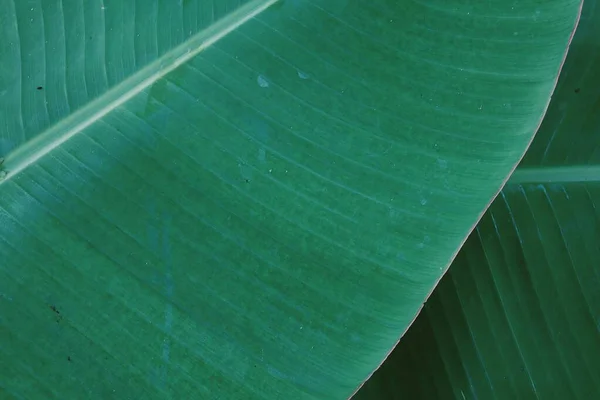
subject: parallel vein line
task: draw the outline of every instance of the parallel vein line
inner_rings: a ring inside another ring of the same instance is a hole
[[[0,176],[0,183],[11,178],[71,138],[135,96],[158,80],[174,70],[219,40],[268,8],[279,0],[253,0],[190,38],[183,43],[154,61],[99,97],[21,146],[7,156],[2,166],[3,170]]]

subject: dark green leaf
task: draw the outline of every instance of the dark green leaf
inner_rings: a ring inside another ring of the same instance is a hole
[[[424,398],[491,399],[535,398],[544,399],[591,399],[600,396],[600,179],[598,172],[600,135],[600,10],[596,0],[585,3],[580,24],[549,111],[539,132],[524,160],[498,198],[490,208],[429,300],[422,313],[391,356],[355,398],[364,399]]]

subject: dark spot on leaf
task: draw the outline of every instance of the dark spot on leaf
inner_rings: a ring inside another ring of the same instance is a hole
[[[50,305],[50,309],[56,314],[56,318],[55,319],[58,324],[62,319],[63,318],[58,309],[55,305]]]
[[[43,90],[43,87],[42,86],[38,86],[37,89],[38,90]]]
[[[575,93],[579,93],[580,92],[580,88],[576,88],[574,91]]]
[[[249,179],[245,179],[245,182],[248,183],[251,181]]]
[[[72,361],[70,356],[68,356],[67,359],[70,363]]]

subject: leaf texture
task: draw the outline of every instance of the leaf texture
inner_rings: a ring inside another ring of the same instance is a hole
[[[410,330],[387,361],[355,398],[360,399],[430,398],[485,399],[531,398],[548,399],[592,399],[600,394],[600,284],[600,188],[596,171],[598,166],[597,145],[600,129],[597,107],[600,96],[596,89],[600,83],[600,17],[597,0],[584,3],[582,17],[550,108],[538,134],[524,160],[471,236]]]
[[[4,37],[0,75],[4,180],[0,187],[0,389],[4,398],[150,398],[347,398],[383,359],[410,323],[488,203],[523,154],[544,112],[578,14],[578,0],[527,1],[515,7],[501,0],[483,3],[356,1],[215,2],[201,1],[68,1],[4,2],[0,12]]]

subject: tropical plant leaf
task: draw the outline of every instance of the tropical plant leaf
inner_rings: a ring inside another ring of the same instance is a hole
[[[551,105],[539,133],[518,169],[486,214],[433,294],[421,314],[392,355],[355,398],[362,399],[426,398],[491,399],[525,398],[590,399],[600,396],[600,216],[599,155],[600,133],[600,10],[596,0],[585,2],[580,23]]]
[[[285,1],[220,2],[216,11],[210,1],[46,1],[5,3],[0,10],[3,39],[1,50],[3,182],[0,188],[0,351],[2,370],[0,389],[4,398],[343,398],[349,396],[387,354],[411,321],[484,209],[523,154],[548,103],[580,7],[576,0],[471,3],[462,1]]]

